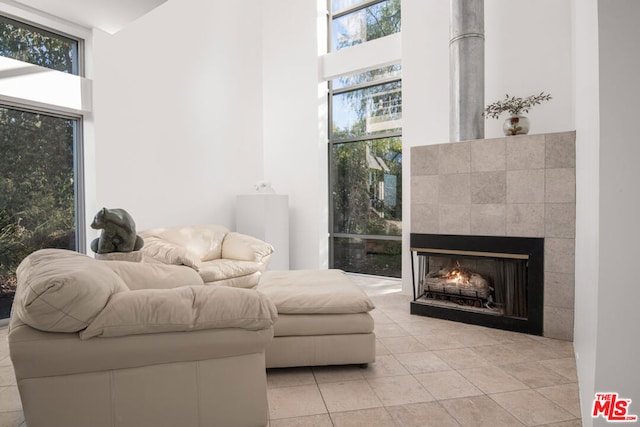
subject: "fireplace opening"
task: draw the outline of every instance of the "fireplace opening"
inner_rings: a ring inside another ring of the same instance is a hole
[[[539,335],[542,335],[543,267],[542,262],[544,239],[504,237],[411,234],[412,267],[414,284],[414,298],[411,305],[411,313]]]

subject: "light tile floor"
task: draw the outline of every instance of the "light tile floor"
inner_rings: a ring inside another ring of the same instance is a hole
[[[357,366],[269,369],[267,373],[270,427],[311,426],[368,426],[438,426],[547,426],[566,427],[581,426],[576,370],[572,343],[418,316],[409,315],[409,296],[401,294],[399,281],[353,275],[353,279],[370,295],[377,307],[373,312],[377,342],[377,360],[364,369]],[[7,326],[0,326],[0,427],[26,427],[6,342]]]
[[[408,314],[411,297],[401,294],[399,281],[353,275],[353,279],[370,295],[377,307],[373,312],[377,345],[376,362],[363,369],[357,366],[269,369],[267,375],[271,427],[312,426],[421,426],[509,426],[581,426],[577,377],[572,343]]]

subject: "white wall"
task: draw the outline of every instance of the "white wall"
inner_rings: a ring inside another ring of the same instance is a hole
[[[637,41],[640,37],[636,21],[640,13],[640,4],[633,0],[608,1],[596,0],[577,0],[573,3],[575,35],[575,110],[577,137],[577,190],[575,329],[574,338],[582,408],[583,425],[609,425],[602,417],[595,420],[590,416],[595,392],[619,392],[621,398],[632,398],[631,414],[639,414],[640,378],[636,365],[640,352],[636,330],[640,320],[637,302],[640,298],[640,291],[634,280],[621,280],[612,271],[635,264],[640,254],[636,243],[640,238],[640,229],[637,225],[637,213],[640,208],[640,195],[636,188],[640,178],[636,160],[640,155],[636,132],[628,123],[634,123],[640,111],[637,102],[640,92],[636,77],[640,59]]]
[[[573,0],[574,32],[574,59],[576,149],[576,233],[574,341],[582,407],[583,424],[587,426],[591,425],[590,407],[595,391],[595,384],[597,325],[599,317],[598,304],[599,208],[599,161],[600,134],[599,111],[599,73],[597,0]]]
[[[599,39],[599,98],[600,104],[599,195],[599,243],[598,308],[595,392],[612,391],[620,393],[620,398],[631,398],[633,402],[630,408],[632,414],[640,416],[640,370],[637,365],[640,357],[640,346],[637,329],[640,324],[640,311],[637,306],[640,299],[640,288],[633,272],[630,281],[614,273],[624,269],[635,270],[640,256],[638,214],[640,210],[639,169],[640,148],[636,123],[640,114],[640,86],[637,81],[638,71],[640,67],[640,27],[636,24],[640,13],[640,3],[636,0],[621,0],[613,1],[598,0]],[[595,425],[606,425],[600,418]]]
[[[233,228],[235,224],[235,195],[253,191],[252,184],[263,178],[261,38],[262,34],[262,11],[260,2],[215,0],[171,0],[114,36],[95,30],[94,41],[95,63],[94,108],[96,119],[96,200],[99,206],[126,208],[133,216],[139,229],[157,226],[202,223],[217,223]]]
[[[327,202],[327,146],[319,135],[327,134],[322,131],[318,113],[318,103],[323,101],[318,92],[318,61],[316,24],[318,19],[316,3],[312,1],[286,0],[267,0],[264,7],[262,40],[263,116],[262,134],[264,139],[264,179],[271,181],[278,194],[289,194],[290,216],[290,264],[292,269],[327,268],[328,227]]]
[[[485,105],[503,98],[506,94],[524,97],[542,92],[550,93],[554,99],[534,107],[527,115],[531,122],[530,134],[538,134],[573,130],[574,122],[573,109],[571,0],[485,0]],[[503,136],[502,125],[507,116],[503,114],[498,120],[486,119],[485,136],[490,138]]]

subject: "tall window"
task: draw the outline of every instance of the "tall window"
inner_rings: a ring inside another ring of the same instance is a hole
[[[82,117],[62,113],[52,108],[44,112],[6,103],[0,106],[0,318],[8,318],[16,284],[15,268],[27,254],[42,248],[61,248],[82,251],[84,238],[82,191],[81,132]],[[0,55],[64,72],[78,74],[78,41],[0,16]]]
[[[402,110],[401,73],[400,64],[344,76],[329,82],[330,129],[329,136],[330,228],[331,267],[351,272],[394,277],[401,277],[402,159],[401,126]],[[332,50],[337,50],[398,32],[400,28],[400,1],[392,0],[380,1],[334,0],[329,9],[335,13],[330,17]]]

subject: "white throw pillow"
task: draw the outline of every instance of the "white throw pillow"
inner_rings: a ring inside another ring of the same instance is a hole
[[[112,295],[128,289],[120,277],[100,262],[80,253],[59,249],[45,249],[34,252],[24,259],[17,269],[18,284],[14,304],[14,312],[23,322],[36,329],[52,332],[76,332],[85,328],[105,306]]]

